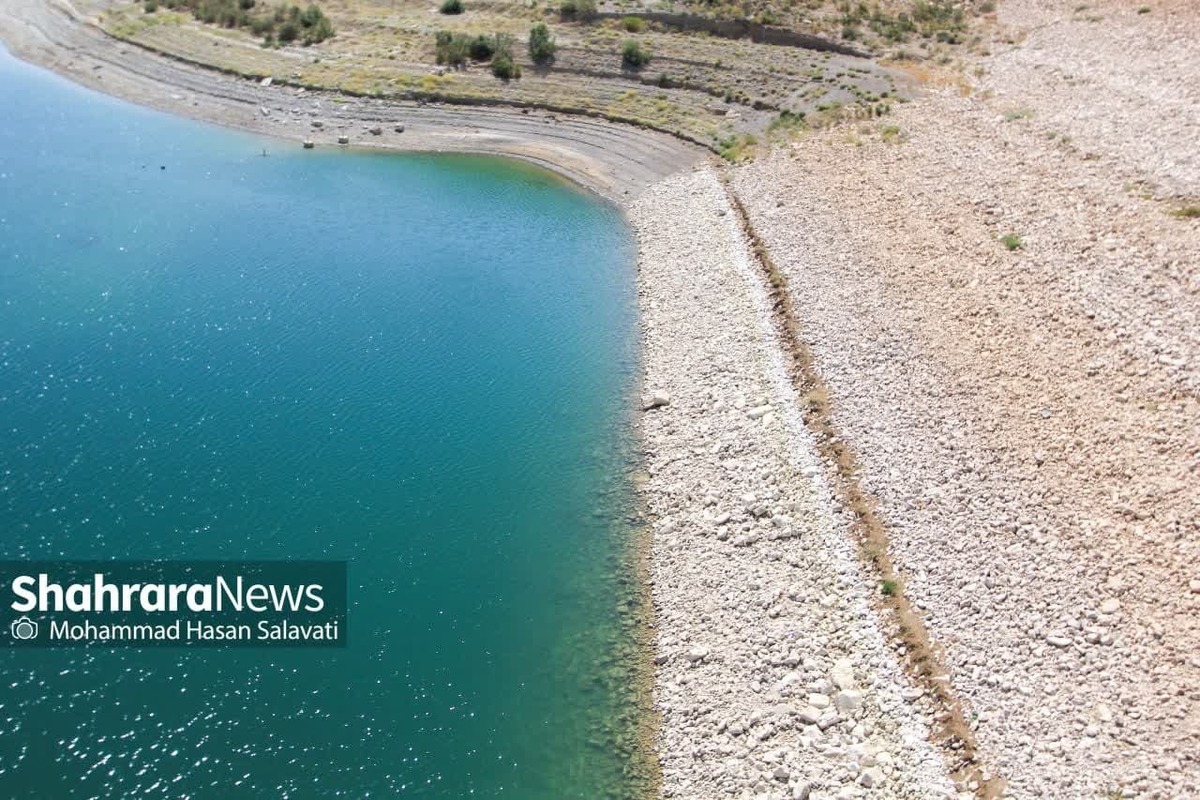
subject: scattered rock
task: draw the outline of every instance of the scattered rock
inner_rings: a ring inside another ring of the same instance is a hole
[[[855,690],[844,690],[839,692],[835,697],[835,705],[839,713],[843,715],[849,715],[861,709],[863,702],[862,692]]]
[[[649,410],[666,406],[670,404],[671,400],[670,394],[662,390],[655,390],[650,395],[643,405],[643,410]]]
[[[853,664],[849,659],[842,659],[835,663],[830,675],[833,685],[839,689],[843,690],[856,688]]]
[[[857,782],[865,788],[872,789],[881,786],[885,779],[883,771],[876,767],[869,767],[861,771]]]

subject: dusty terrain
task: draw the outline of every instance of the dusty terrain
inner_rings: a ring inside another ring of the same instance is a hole
[[[1194,72],[1200,61],[1200,16],[1186,5],[1098,3],[1079,14],[1072,3],[1011,2],[1000,6],[1000,22],[1013,41],[983,59],[972,95],[938,89],[879,123],[815,135],[735,173],[755,226],[788,279],[805,337],[834,398],[834,420],[860,458],[863,486],[878,498],[909,598],[921,608],[974,724],[984,760],[994,765],[1015,797],[1200,797],[1200,416],[1200,221],[1173,215],[1200,194],[1200,106]]]

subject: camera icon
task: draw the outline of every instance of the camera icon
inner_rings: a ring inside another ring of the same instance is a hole
[[[31,640],[37,637],[39,632],[38,624],[24,615],[11,623],[10,631],[13,638],[19,640]]]

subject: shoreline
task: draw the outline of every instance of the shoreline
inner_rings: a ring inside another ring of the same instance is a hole
[[[461,106],[441,103],[395,102],[252,80],[193,65],[110,36],[82,15],[66,0],[13,0],[0,8],[0,42],[18,59],[49,70],[80,85],[153,110],[297,143],[311,141],[319,148],[357,147],[408,152],[450,152],[511,157],[549,169],[583,188],[619,205],[666,177],[701,163],[709,154],[706,150],[667,134],[594,118],[570,116],[512,106]]]

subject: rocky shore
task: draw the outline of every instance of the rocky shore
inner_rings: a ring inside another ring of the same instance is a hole
[[[632,205],[628,213],[639,235],[639,290],[644,336],[644,380],[648,393],[642,427],[649,479],[642,488],[654,521],[651,573],[657,618],[658,705],[663,718],[661,752],[665,796],[685,798],[751,797],[806,798],[874,796],[904,798],[955,796],[940,755],[928,742],[928,729],[915,703],[922,692],[907,681],[870,608],[871,582],[863,575],[847,532],[848,516],[837,507],[803,421],[775,330],[765,284],[721,184],[712,170],[704,169],[655,186]],[[692,221],[687,227],[656,224],[664,217]]]

